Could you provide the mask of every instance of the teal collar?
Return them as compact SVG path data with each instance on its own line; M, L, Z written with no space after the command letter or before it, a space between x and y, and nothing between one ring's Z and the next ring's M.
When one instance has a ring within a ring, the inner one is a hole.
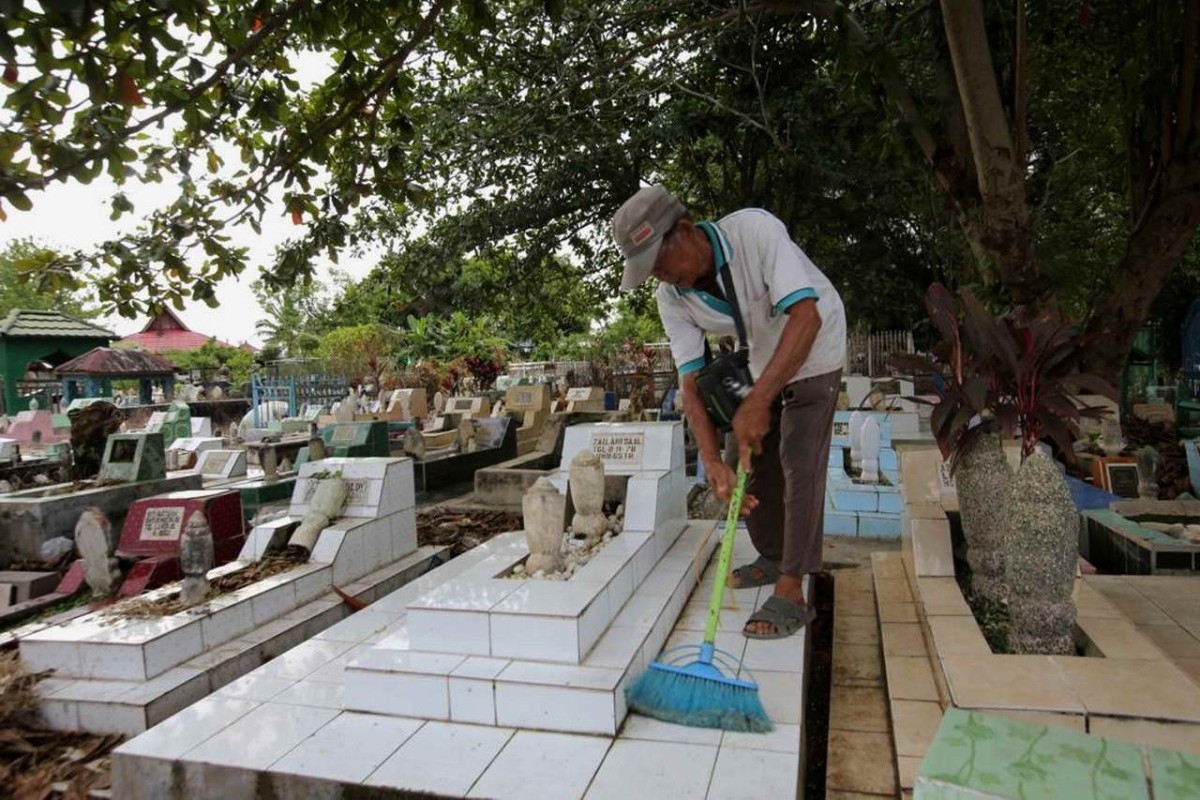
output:
M696 227L703 231L709 239L714 259L714 269L719 273L722 268L729 264L732 257L732 248L718 224L714 222L701 221L696 223ZM728 316L732 316L732 310L727 302L704 291L690 288L675 288L678 294L693 294L698 295L700 300L713 309Z

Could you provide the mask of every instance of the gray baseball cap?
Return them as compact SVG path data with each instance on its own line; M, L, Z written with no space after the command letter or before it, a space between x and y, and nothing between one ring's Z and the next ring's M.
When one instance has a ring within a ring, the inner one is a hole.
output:
M642 285L650 275L662 243L663 237L686 212L686 208L680 200L658 185L642 188L619 208L613 219L613 237L625 260L620 291L629 291Z

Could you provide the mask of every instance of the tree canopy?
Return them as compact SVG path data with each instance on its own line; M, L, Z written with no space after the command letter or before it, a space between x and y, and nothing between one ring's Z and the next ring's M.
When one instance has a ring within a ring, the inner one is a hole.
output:
M613 210L643 182L660 180L681 194L700 218L757 205L775 212L842 291L852 316L878 327L910 325L920 317L921 290L933 280L973 284L991 302L1082 317L1089 329L1110 331L1111 350L1094 368L1111 378L1172 274L1193 275L1200 192L1197 180L1200 0L1086 0L1069 4L984 3L980 0L825 0L544 2L469 0L422 3L182 0L96 4L78 0L30 5L1 1L0 49L7 95L0 134L0 198L15 208L29 207L41 187L99 176L177 184L177 200L144 213L140 229L92 254L71 254L38 269L68 286L82 261L97 267L102 300L131 315L154 301L211 300L214 282L245 269L246 255L230 236L237 225L258 226L266 214L291 214L298 232L263 278L269 292L309 280L314 257L371 244L387 251L372 275L343 291L326 312L327 326L379 321L397 328L433 312L502 315L505 330L545 342L587 331L590 322L607 314L620 266L605 229ZM114 216L132 211L120 193L113 201Z

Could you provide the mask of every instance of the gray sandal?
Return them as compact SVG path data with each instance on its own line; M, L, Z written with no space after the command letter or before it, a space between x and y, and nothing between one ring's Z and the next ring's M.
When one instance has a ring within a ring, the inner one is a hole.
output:
M778 581L780 574L779 565L760 556L755 561L732 570L732 575L736 577L738 581L737 589L754 588L767 585L773 585ZM758 577L753 577L757 573Z
M796 603L773 594L748 620L744 634L749 639L781 639L791 636L804 627L816 617L816 610L806 603ZM775 629L774 633L765 634L750 632L748 629L751 624L765 622L773 625Z

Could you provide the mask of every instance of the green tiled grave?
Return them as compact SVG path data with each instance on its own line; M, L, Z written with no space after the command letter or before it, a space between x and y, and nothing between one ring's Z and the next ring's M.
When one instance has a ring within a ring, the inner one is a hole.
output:
M1200 800L1200 756L1157 748L1149 748L1155 800Z
M936 737L918 771L913 794L917 800L949 800L953 798L1000 798L1016 800L1056 800L1062 798L1085 800L1128 800L1149 799L1142 748L1104 738L1052 727L1029 724L990 715L953 708L946 711ZM1163 759L1163 768L1178 767L1178 763ZM1166 795L1155 793L1156 800Z

